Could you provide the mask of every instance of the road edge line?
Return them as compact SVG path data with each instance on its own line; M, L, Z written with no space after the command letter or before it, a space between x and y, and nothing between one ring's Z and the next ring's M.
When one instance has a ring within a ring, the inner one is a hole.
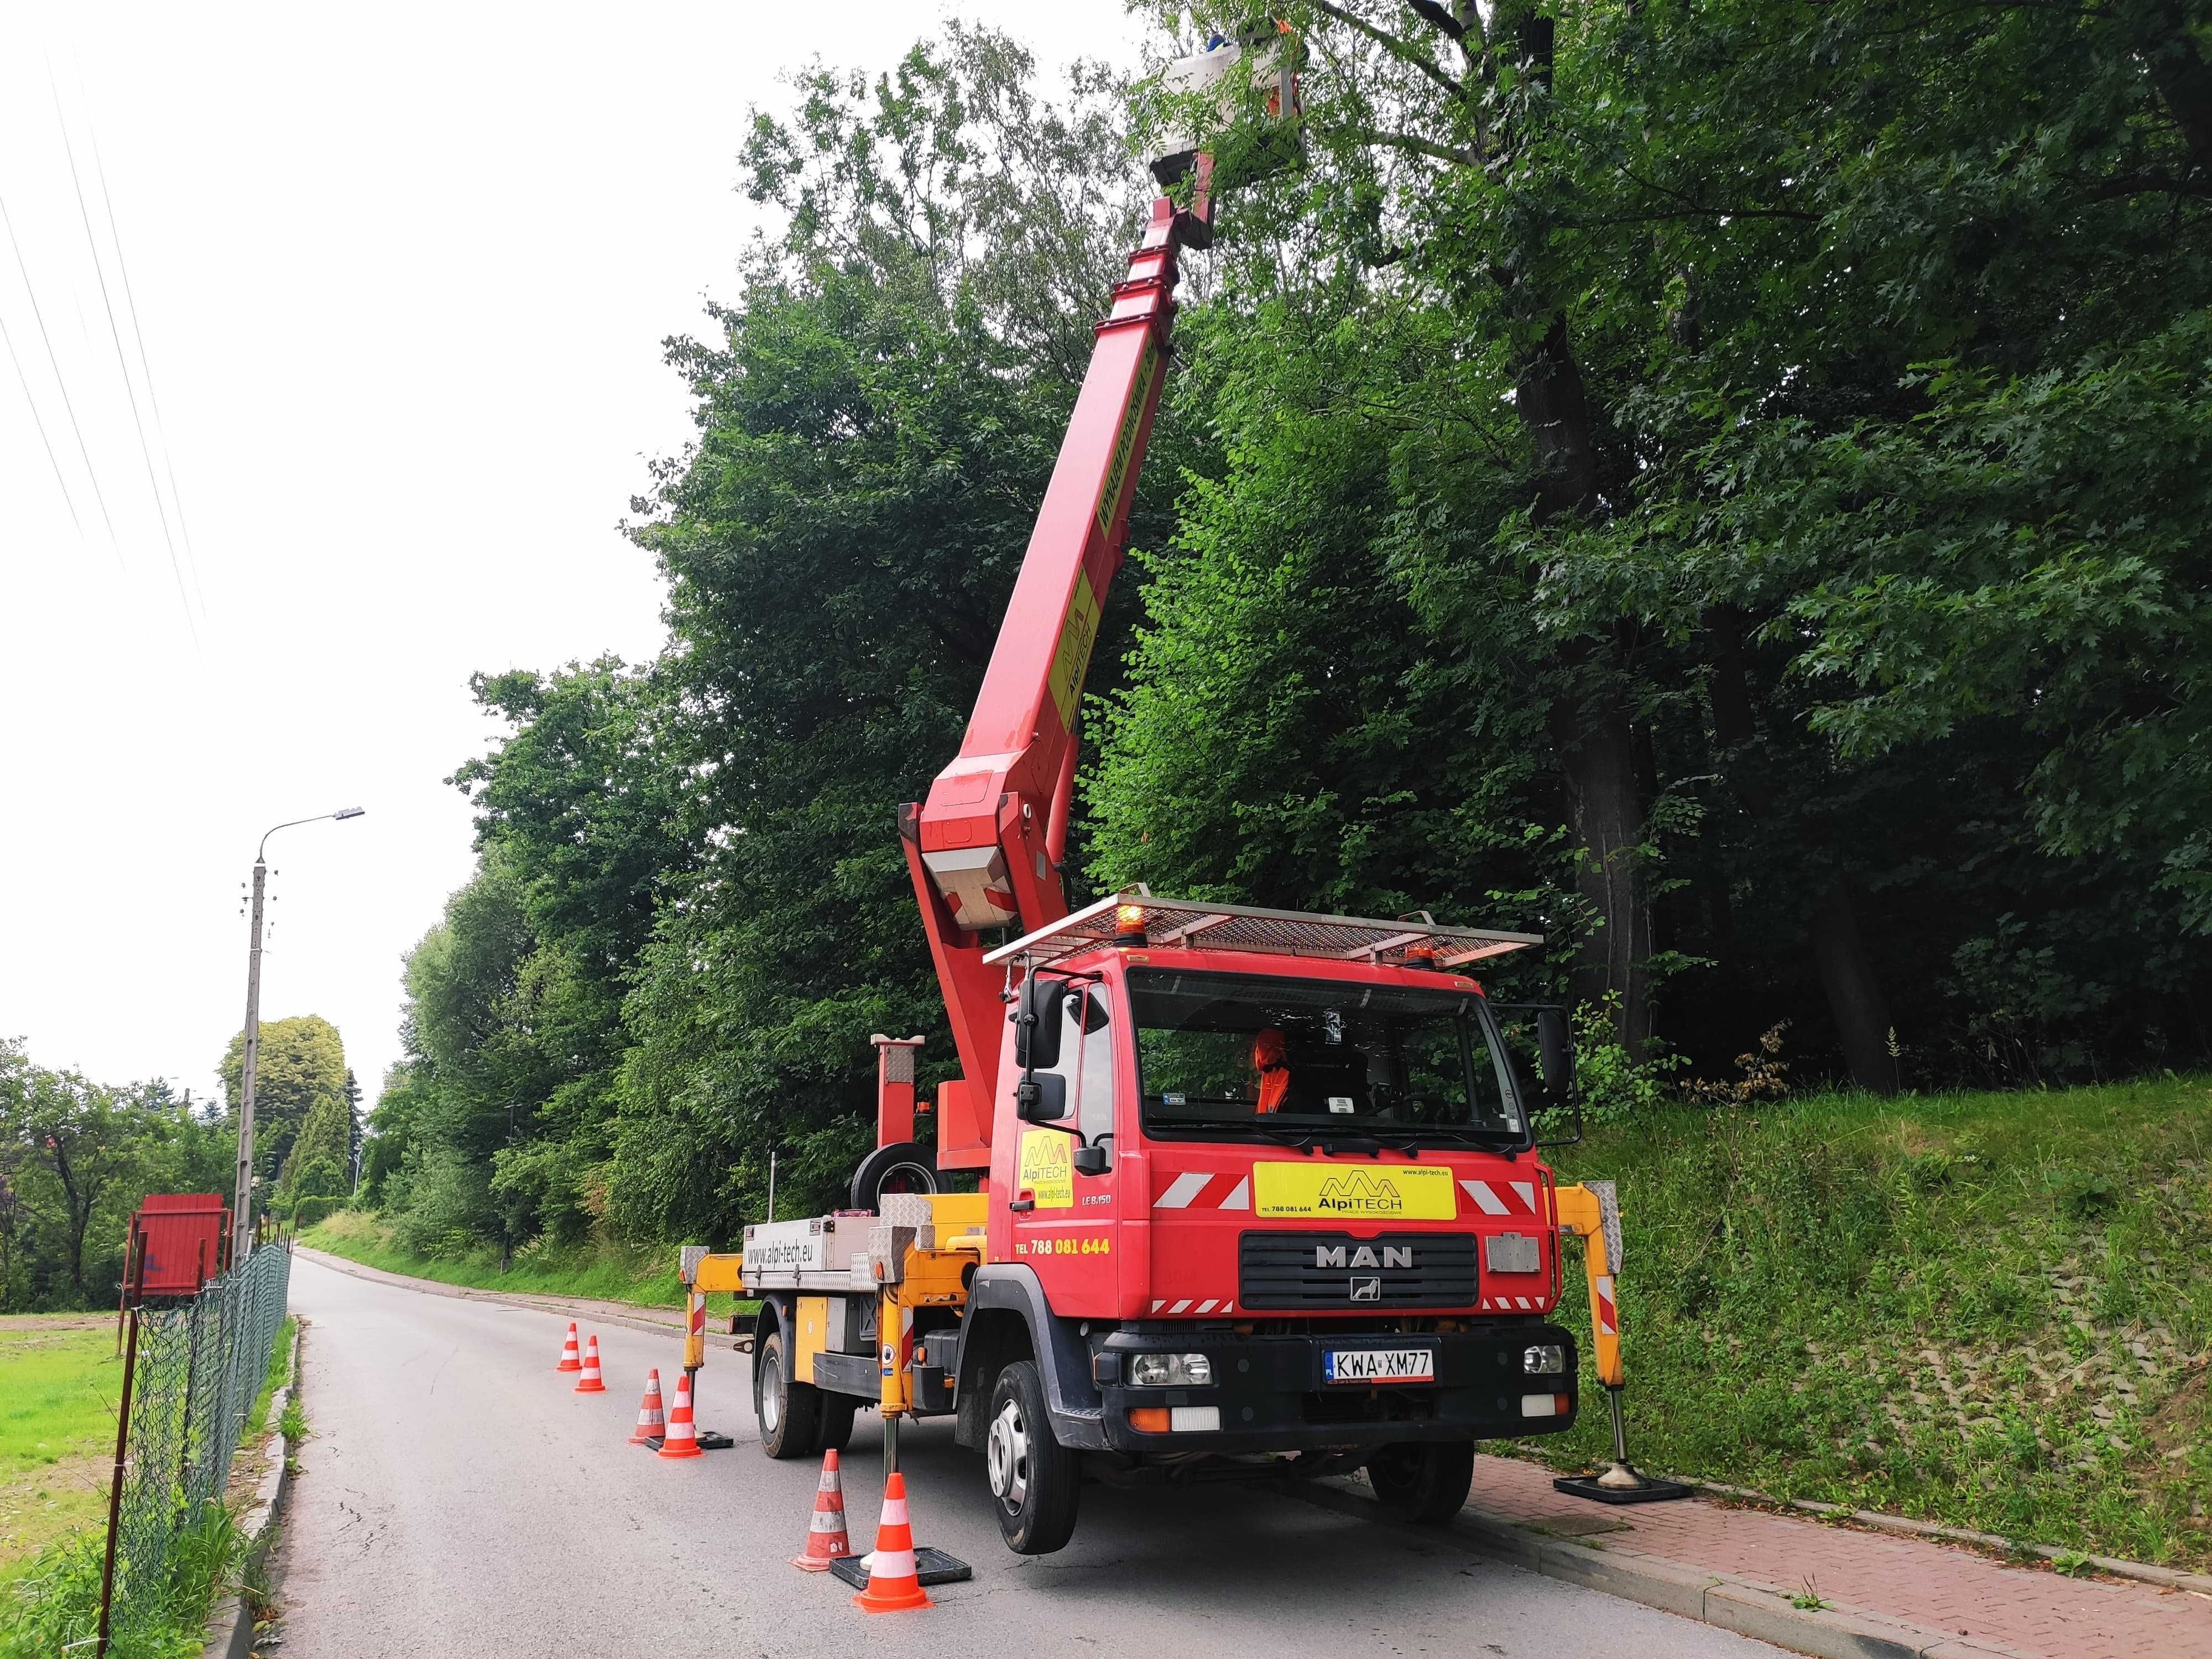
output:
M587 1316L593 1322L658 1334L683 1336L685 1329L679 1316L665 1321L608 1311L594 1298L533 1297L527 1293L502 1292L479 1287L453 1285L380 1269L311 1247L295 1244L295 1253L304 1259L362 1280L454 1299L475 1301L567 1318L585 1316L577 1304L592 1303Z
M240 1526L247 1540L240 1565L241 1580L264 1559L276 1538L277 1519L290 1486L294 1448L288 1443L263 1478L252 1506ZM203 1659L251 1659L254 1630L250 1602L241 1590L219 1601L208 1616ZM278 1424L301 1386L307 1321L295 1323L294 1349L285 1384L272 1393L266 1422Z
M1658 1556L1575 1544L1467 1510L1441 1528L1419 1527L1399 1520L1352 1481L1341 1478L1291 1483L1285 1490L1304 1502L1425 1538L1452 1537L1475 1553L1553 1578L1823 1659L2041 1659L2036 1656L1850 1607L1800 1608L1773 1589Z

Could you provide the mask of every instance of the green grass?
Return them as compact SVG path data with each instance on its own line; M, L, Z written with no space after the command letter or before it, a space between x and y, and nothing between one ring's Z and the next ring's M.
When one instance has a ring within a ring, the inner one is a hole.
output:
M672 1245L631 1246L599 1243L571 1247L535 1243L515 1252L508 1272L501 1273L497 1250L486 1246L461 1255L429 1258L410 1254L395 1245L389 1229L369 1213L343 1210L301 1236L300 1243L372 1267L454 1285L603 1300L661 1310L683 1307L685 1291L678 1274L678 1248ZM709 1312L724 1313L757 1305L715 1293L708 1297Z
M248 1419L241 1446L250 1447L257 1443L264 1431L275 1392L289 1380L298 1327L297 1316L287 1316L272 1346L264 1380Z
M0 1583L15 1577L49 1541L105 1515L123 1367L115 1352L113 1318L94 1316L16 1316L0 1319Z
M0 1659L46 1659L65 1650L88 1652L96 1625L105 1545L105 1522L122 1365L115 1355L113 1323L100 1315L0 1319ZM212 1506L173 1542L156 1606L118 1636L110 1651L128 1659L181 1659L201 1651L206 1613L219 1591L234 1579L243 1547L233 1516ZM258 1432L273 1389L289 1370L293 1321L287 1319L252 1426Z
M230 1510L209 1504L196 1521L175 1534L166 1559L166 1576L155 1597L128 1620L118 1617L109 1653L116 1659L191 1659L204 1651L207 1616L217 1595L237 1583L246 1543ZM0 1586L0 1659L49 1659L69 1653L90 1654L96 1634L104 1556L104 1528L86 1528L50 1543L13 1582Z
M1612 1177L1619 1181L1626 1236L1620 1284L1632 1455L1645 1467L1804 1498L1907 1514L2030 1541L2175 1565L2212 1565L2212 1422L2205 1387L2212 1322L2212 1088L2204 1079L2172 1079L2050 1093L1966 1094L1888 1101L1832 1093L1749 1106L1671 1109L1632 1130L1608 1130L1557 1155L1563 1178ZM1528 1454L1560 1464L1586 1464L1607 1454L1604 1396L1585 1360L1583 1416L1568 1436L1527 1443ZM1572 1273L1561 1322L1588 1329L1582 1278Z

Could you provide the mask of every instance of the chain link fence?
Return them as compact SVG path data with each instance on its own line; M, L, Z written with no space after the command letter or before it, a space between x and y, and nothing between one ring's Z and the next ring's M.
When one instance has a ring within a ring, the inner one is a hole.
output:
M210 1282L194 1297L139 1308L125 1475L117 1525L112 1627L118 1636L162 1616L172 1574L172 1556L183 1536L208 1520L208 1505L223 1498L234 1453L266 1376L272 1348L286 1315L291 1250L288 1241L254 1250L242 1267Z

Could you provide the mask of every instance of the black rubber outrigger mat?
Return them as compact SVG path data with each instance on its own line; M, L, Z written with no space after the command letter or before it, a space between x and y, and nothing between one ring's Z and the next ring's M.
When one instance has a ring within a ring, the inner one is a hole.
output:
M973 1579L974 1570L969 1565L932 1547L915 1547L917 1579L921 1588ZM858 1590L866 1590L871 1574L861 1556L834 1558L829 1565L833 1574Z
M1680 1482L1648 1477L1643 1486L1626 1488L1601 1486L1595 1476L1556 1477L1553 1483L1555 1490L1566 1494L1615 1505L1682 1499L1694 1496L1694 1488Z

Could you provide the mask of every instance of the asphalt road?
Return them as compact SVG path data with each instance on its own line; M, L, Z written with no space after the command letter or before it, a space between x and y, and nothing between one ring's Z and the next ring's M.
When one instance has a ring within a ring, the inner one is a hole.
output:
M549 1314L438 1297L357 1279L301 1258L292 1272L292 1306L309 1320L303 1400L310 1426L276 1564L283 1659L392 1659L446 1655L560 1659L884 1653L951 1656L1204 1652L1208 1657L1433 1654L1504 1659L1632 1652L1638 1659L1752 1659L1778 1649L1474 1557L1443 1537L1347 1516L1280 1494L1220 1487L1175 1495L1088 1487L1074 1543L1050 1558L1018 1559L1003 1548L988 1507L980 1457L953 1447L945 1423L907 1431L901 1449L919 1537L974 1564L973 1581L935 1589L933 1610L871 1618L852 1607L842 1583L787 1565L803 1543L818 1468L765 1460L757 1448L744 1358L712 1349L702 1380L702 1425L736 1435L736 1449L670 1462L628 1444L647 1368L656 1364L670 1393L681 1361L678 1340L631 1330L600 1331L609 1392L580 1397L555 1370L565 1322ZM863 1413L844 1462L847 1510L856 1550L871 1548L882 1485L879 1423Z

